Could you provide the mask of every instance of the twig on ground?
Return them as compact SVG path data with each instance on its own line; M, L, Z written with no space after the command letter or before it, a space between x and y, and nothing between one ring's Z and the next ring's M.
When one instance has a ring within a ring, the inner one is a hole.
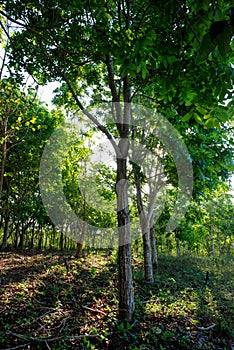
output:
M63 339L80 339L85 337L94 338L100 337L100 335L98 334L85 334L77 336L70 336L52 337L42 338L44 337L36 337L28 336L20 334L15 333L8 331L7 334L10 335L17 337L17 338L29 341L40 342L52 342L57 341Z
M211 324L210 326L206 327L196 326L198 325L194 324L190 319L189 321L193 326L199 330L203 331L207 331L212 329L217 325L215 324Z
M45 343L48 349L51 350L52 350L47 341L45 341Z
M82 305L82 308L87 310L100 313L106 316L107 316L107 313L104 312L100 310L91 308L86 306Z
M7 350L14 350L18 349L23 348L28 345L30 344L28 343L24 343L26 344L22 344L11 348L4 349Z
M142 304L145 304L155 302L157 303L159 300L160 299L154 299L156 300L151 300L143 301Z

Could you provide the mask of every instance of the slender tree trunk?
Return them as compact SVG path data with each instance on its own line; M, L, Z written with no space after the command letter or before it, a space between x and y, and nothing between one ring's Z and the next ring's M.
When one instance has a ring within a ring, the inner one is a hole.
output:
M19 231L19 221L17 221L15 229L15 233L14 244L14 248L17 248L18 247L18 243Z
M116 186L117 196L117 205L118 209L117 214L119 233L119 247L118 251L119 267L119 318L123 320L124 319L132 320L134 312L134 297L133 293L132 272L131 253L130 230L130 215L128 205L128 193L127 172L126 159L121 158L117 158L117 182Z
M33 251L34 245L35 231L35 220L33 220L32 227L32 232L30 244L30 247Z
M133 169L134 173L134 178L136 187L137 195L137 203L138 211L140 219L141 228L143 239L144 262L145 275L145 279L147 282L152 284L154 282L153 273L153 269L151 253L150 231L150 223L145 213L145 212L142 200L141 191L141 185L137 167L135 165Z
M5 169L5 165L7 153L7 148L6 131L6 127L4 128L3 137L3 143L1 149L2 147L1 154L0 172L0 204L1 202L3 186L4 176Z
M144 256L144 262L145 274L145 278L146 282L150 283L150 284L154 283L153 272L153 267L151 255L151 250L150 237L150 233L149 229L143 234L143 238Z
M86 211L87 207L86 200L86 194L84 190L83 195L83 207L84 213L82 229L81 236L79 242L77 242L76 254L75 255L76 258L80 258L82 255L83 246L86 233L87 229L87 224L86 219L87 221L87 215ZM87 176L87 172L86 163L85 164L85 170L84 168L85 173L84 176Z
M2 249L5 249L7 247L8 241L8 234L9 224L10 218L8 213L5 217L4 230L2 242Z
M2 245L1 244L2 249L5 249L7 247L8 241L8 233L10 217L9 206L9 186L7 189L7 193L6 198L4 212L3 210L4 216L4 230L3 234Z
M83 223L81 236L79 242L77 242L76 252L75 257L78 258L82 256L83 245L86 233L87 227L87 223L84 221Z
M19 238L20 236L18 247L19 250L22 250L24 245L25 232L26 228L24 226L23 220L21 223L21 232L19 232Z
M213 257L215 254L215 242L214 233L212 227L211 228L211 239L212 253Z
M177 252L177 256L180 257L181 253L180 240L178 239L176 239L176 246Z
M215 253L215 240L213 226L213 220L212 209L213 208L209 207L209 211L210 223L210 230L211 244L212 254L214 257Z
M60 234L59 246L61 253L64 249L64 235L62 230Z
M158 256L156 242L155 233L155 229L154 224L150 229L150 238L151 246L152 262L153 266L158 266Z
M40 223L39 230L39 235L38 248L41 252L42 249L43 243L43 235L42 226Z
M120 103L120 93L117 91L116 86L113 68L109 53L106 57L106 66L108 73L108 81L113 101L115 104L114 109L116 113L116 125L119 133L120 139L116 150L117 164L116 191L117 195L117 215L119 235L118 261L119 275L119 281L118 285L119 293L119 317L121 320L125 319L132 320L134 313L134 299L133 288L131 246L130 223L130 214L128 204L128 194L127 171L127 158L129 150L129 130L131 110L130 109L130 100L131 94L128 76L123 79L123 91L124 111L122 115ZM127 28L129 24L129 18L126 18Z
M2 229L4 220L3 219L3 215L0 215L0 231ZM0 203L1 203L1 202L0 201ZM1 212L2 214L2 211Z
M3 142L1 152L0 174L0 205L2 208L2 202L1 197L2 199L3 184L4 178L5 166L7 151L7 144L6 133L7 129L8 117L7 116L5 122L4 120L4 125L2 125L2 130ZM4 228L4 232L2 242L2 249L4 249L7 247L7 243L8 229L9 223L8 210L9 212L8 203L8 195L7 193L6 206L6 210Z

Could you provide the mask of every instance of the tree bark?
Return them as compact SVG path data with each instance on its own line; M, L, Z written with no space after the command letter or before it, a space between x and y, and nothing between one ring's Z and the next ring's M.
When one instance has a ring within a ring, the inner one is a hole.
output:
M3 187L3 182L4 178L5 166L7 151L7 143L5 138L2 145L2 155L0 169L0 204L1 202L2 193Z
M60 233L59 247L61 252L64 250L64 235L62 230Z
M32 232L30 244L30 249L34 250L32 249L34 249L34 245L35 231L35 220L33 220L32 227Z
M146 283L147 282L152 284L154 282L153 273L153 269L151 252L150 231L150 221L145 212L142 200L141 191L141 184L139 176L137 167L133 166L135 185L136 185L137 197L137 203L138 211L140 219L141 228L143 239L144 262L145 276Z
M152 262L153 266L159 267L158 266L158 255L156 243L155 233L155 229L154 225L150 227L150 238L151 246Z
M77 244L75 256L76 258L80 258L82 255L83 245L84 241L87 228L87 223L84 221L82 228L82 231L81 236L79 240L79 242L77 242Z
M145 279L147 283L153 284L154 282L153 271L153 267L151 253L150 234L149 228L143 235L143 239L144 255L144 261L145 275Z
M1 156L0 175L0 204L1 202L2 193L3 187L4 175L5 169L5 165L7 153L7 133L8 117L8 113L5 117L4 121L1 123L0 123L2 135L3 140L1 152Z
M43 242L43 233L42 226L40 223L39 230L39 237L38 246L38 250L42 251L40 250L42 250Z
M176 239L176 246L177 252L177 256L180 257L181 253L180 240L178 239Z
M3 250L4 249L7 247L8 241L8 233L10 217L9 206L9 200L10 190L8 185L7 187L7 191L5 205L4 212L3 210L4 216L4 229L2 242L1 246Z
M128 184L126 179L127 177L127 164L126 158L117 158L117 181L116 185L117 199L117 214L119 234L118 266L119 268L119 317L121 320L126 319L130 321L133 319L134 309L134 297L133 293L132 272L131 253L130 230L130 215L128 205ZM120 139L120 150L122 150L121 141Z
M23 250L24 242L24 230L22 227L22 230L19 236L20 236L19 245L18 243L18 248L20 251Z
M2 242L2 249L5 249L7 247L8 241L8 235L9 223L10 217L9 219L9 215L8 213L5 217L4 230Z

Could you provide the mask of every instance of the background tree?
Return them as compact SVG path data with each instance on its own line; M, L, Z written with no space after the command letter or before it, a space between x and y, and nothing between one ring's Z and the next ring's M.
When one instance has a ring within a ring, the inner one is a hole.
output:
M57 123L61 122L63 116L57 112L49 112L36 97L36 92L30 89L26 92L21 90L19 84L15 83L11 78L1 80L2 93L0 103L0 111L1 141L2 145L1 156L1 176L2 202L1 213L4 218L4 232L2 242L2 247L5 248L7 244L8 232L11 216L17 224L17 232L19 232L19 226L21 226L20 245L22 248L23 242L24 232L26 228L32 225L33 221L32 216L36 209L36 205L39 194L39 179L38 174L40 159L45 142L49 137ZM15 214L11 211L14 210Z

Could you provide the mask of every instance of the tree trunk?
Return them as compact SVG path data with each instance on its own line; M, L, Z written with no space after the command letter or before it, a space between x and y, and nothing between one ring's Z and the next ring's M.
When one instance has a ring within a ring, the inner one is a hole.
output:
M8 241L7 243L8 239L8 236L9 222L10 219L8 213L5 218L4 229L3 237L2 242L2 249L4 249L7 247Z
M10 217L9 208L9 191L7 191L6 201L5 205L6 205L4 212L5 219L4 222L4 230L2 242L2 246L1 244L2 249L5 249L7 246L8 242L8 233Z
M39 232L40 230L39 237L38 246L38 250L42 251L40 250L42 250L43 242L43 235L42 226L40 223Z
M210 207L209 211L210 221L210 230L211 242L212 254L214 257L215 253L215 240L214 236L213 223L213 219L212 210Z
M180 240L178 239L176 239L176 246L177 252L177 256L180 257L181 253Z
M35 231L35 220L33 220L32 227L32 232L30 244L30 249L32 249L33 251L34 245Z
M60 233L59 247L61 252L64 250L64 235L62 230Z
M3 187L4 175L5 169L5 165L7 153L7 148L6 131L6 127L4 127L3 135L3 141L1 153L1 157L0 172L0 204L1 202L2 193Z
M86 194L84 190L83 195L83 208L84 212L81 236L79 240L79 242L77 242L77 247L75 256L76 258L80 258L82 255L83 246L86 233L87 229L87 224L86 219L87 221L87 215L86 211L87 207L86 200ZM86 163L85 161L85 176L87 176L87 172Z
M15 229L14 245L14 248L17 248L18 247L18 243L19 231L19 224L20 226L19 221L17 221Z
M150 234L149 230L143 234L143 238L144 256L144 261L145 275L145 279L147 283L153 284L154 283L153 272L153 268L151 254Z
M22 228L20 234L19 233L20 238L18 248L20 250L22 250L24 245L25 229L23 222L20 224L22 224Z
M24 234L23 230L22 230L19 236L20 236L19 245L18 243L18 248L21 252L23 250L24 240Z
M84 241L87 228L87 223L84 221L83 223L81 236L79 242L77 242L77 244L75 256L76 258L80 258L82 255L83 245Z
M150 229L150 238L151 246L152 262L153 266L159 267L158 266L158 256L156 242L155 233L155 229L154 224Z
M215 254L215 241L213 229L211 227L211 238L212 252L213 257Z
M131 253L130 230L130 215L128 205L128 193L127 172L126 159L122 158L117 158L117 182L116 186L117 198L117 214L119 234L119 248L118 253L119 265L118 263L119 269L119 317L121 320L126 319L130 321L133 319L134 309L134 298L133 291L132 274Z
M154 282L153 273L153 269L151 253L150 231L150 224L149 220L146 215L145 212L142 200L141 191L141 184L138 172L140 170L136 167L138 166L133 166L134 174L134 178L136 187L137 195L137 203L138 211L140 219L141 230L143 238L144 263L145 275L145 281L152 284Z

